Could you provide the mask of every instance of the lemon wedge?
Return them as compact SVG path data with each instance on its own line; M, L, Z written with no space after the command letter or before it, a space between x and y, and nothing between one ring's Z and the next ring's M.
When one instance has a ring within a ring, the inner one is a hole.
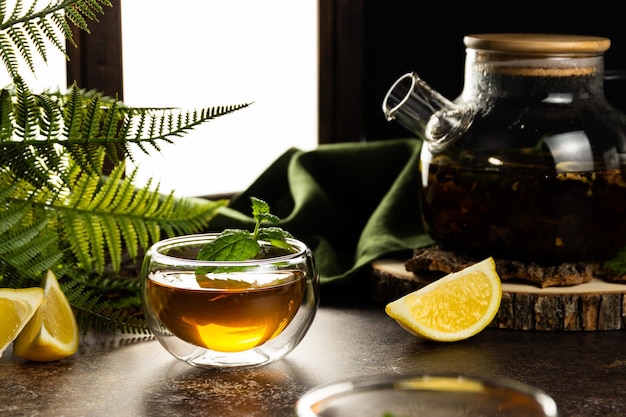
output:
M44 292L43 302L32 318L24 327L15 340L12 352L17 356L34 361L47 362L61 359L71 356L78 350L79 338L79 333L76 319L72 309L65 295L60 287L56 276L52 271L48 271L41 284Z
M4 288L0 289L0 358L5 350L15 339L35 313L43 301L44 295L42 288L34 287L35 288L13 289Z
M385 312L406 330L415 335L429 340L449 342L465 339L475 335L481 331L493 320L499 309L502 296L502 287L500 278L497 273L494 260L490 257L457 272L449 274L429 284L386 305Z

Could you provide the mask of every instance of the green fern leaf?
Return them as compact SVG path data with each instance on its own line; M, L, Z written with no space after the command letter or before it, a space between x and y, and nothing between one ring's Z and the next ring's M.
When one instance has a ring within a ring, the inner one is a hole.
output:
M7 32L14 46L18 51L32 73L36 72L35 71L33 59L29 42L23 30L12 27ZM40 46L43 48L43 44Z
M11 90L3 90L0 132L12 132L11 137L6 137L3 142L22 142L14 152L25 151L36 156L46 154L51 146L62 146L81 168L94 174L101 172L104 161L96 157L99 149L104 148L107 160L115 165L132 156L130 145L135 143L144 153L152 149L160 150L159 142L173 143L172 138L182 136L200 124L247 107L250 103L196 110L140 108L127 108L111 98L82 91L74 84L68 94L32 94L20 77L15 77L15 93L10 102L7 95ZM13 171L19 176L40 187L42 178L37 167L30 167L36 162L32 159ZM61 171L52 164L47 168L55 171L55 175L60 175Z
M105 298L107 290L119 291L121 285L115 285L116 280L98 280L96 289L87 282L82 282L77 276L72 279L62 279L61 287L73 308L80 328L104 332L117 332L137 334L146 334L150 333L144 318L133 315L132 310L128 308L121 308L115 305L111 298ZM127 286L128 292L133 293L138 305L139 295L138 280L117 280L118 284L127 281L133 283L134 287Z
M3 89L0 93L0 143L7 141L11 139L13 131L12 126L12 101L11 94L7 90Z
M91 9L91 4L86 2L77 2L73 8L77 11L83 16L85 16L88 20L97 21L97 16L95 11ZM99 11L101 14L104 12L101 7ZM97 5L97 2L93 2L94 5Z
M40 8L37 1L31 2L29 8L24 12L24 0L16 0L14 7L8 18L3 18L0 24L0 32L9 35L0 40L0 56L11 76L19 74L18 62L15 51L18 52L32 73L35 73L33 62L33 56L35 52L47 63L46 45L43 37L50 40L52 45L66 55L65 44L60 40L64 38L75 45L71 29L67 22L71 20L79 29L89 32L88 21L97 21L97 15L105 13L103 6L111 7L113 5L107 0L52 0L46 5ZM6 16L5 9L2 17ZM6 3L3 4L6 9Z
M40 30L40 28L29 21L24 22L24 29L26 38L31 39L33 44L37 51L39 56L42 57L44 62L48 62L47 51L45 40L43 34ZM33 72L35 71L33 67Z
M7 35L3 33L0 33L0 58L5 65L11 77L14 77L18 75L19 60L18 60L12 43Z
M172 236L178 233L190 233L200 231L217 212L218 208L224 205L226 201L212 202L205 200L191 204L184 199L178 200L171 195L164 196L148 185L142 188L136 188L133 184L135 173L124 178L124 164L119 164L106 178L83 171L67 176L73 184L69 184L68 199L50 204L58 213L60 224L64 224L64 231L70 248L83 268L102 272L107 264L111 263L114 270L119 270L123 246L133 257L138 254L140 248L146 248L152 242L159 240L162 232ZM105 151L100 149L100 159Z
M5 0L0 0L0 58L14 83L0 91L0 235L0 285L17 288L38 285L47 270L54 270L77 316L82 329L149 333L140 308L140 289L137 266L150 245L161 238L203 231L227 200L183 199L159 193L159 185L150 181L142 187L135 186L136 170L125 173L125 159L132 159L135 147L146 153L161 149L162 143L173 143L200 124L247 107L250 103L190 110L171 108L134 108L94 90L81 90L75 82L67 92L48 92L33 94L19 74L19 65L23 62L33 72L33 61L38 55L47 63L48 45L65 53L65 44L75 44L71 24L89 33L88 23L97 19L111 3L107 0L51 0L29 1L25 11L25 0L15 0L10 11Z
M88 27L87 19L86 21L83 16L80 12L76 7L69 7L65 10L66 16L66 18L70 20L73 24L77 26L77 27L84 28Z
M39 121L39 125L41 134L47 140L52 140L60 135L61 131L61 126L59 121L61 120L61 112L54 99L47 95L40 94L36 96L37 102L41 108L41 117Z
M23 12L23 0L16 0L13 11L8 19L10 21L17 20L19 17ZM6 4L4 4L4 8L6 8ZM2 14L5 15L5 13Z
M65 43L60 39L65 38L74 46L76 46L71 29L63 17L60 18L55 14L51 14L33 22L41 32L44 38L48 40L57 50L62 52L68 60L68 57L65 48ZM47 62L47 58L43 56L44 62ZM43 41L36 41L39 42L43 43Z
M47 269L51 268L63 258L63 251L59 248L56 235L48 227L48 219L44 216L30 216L31 207L27 204L21 205L12 204L9 209L0 211L0 233L3 238L0 242L0 275L4 286L15 287L38 285L39 280L34 278L42 275ZM6 203L6 197L3 192L0 202Z
M58 29L62 34L62 35L69 43L75 47L77 46L75 39L73 37L73 33L72 29L68 23L63 12L56 11L54 12L42 17L42 19L45 23L43 27L47 37L51 42L55 46L67 56L65 52L65 46L63 42L61 42L54 28ZM88 33L90 29L86 28L80 28Z
M64 133L65 137L70 140L73 139L78 139L82 137L81 132L81 127L83 112L82 114L83 102L82 95L80 90L75 83L74 83L67 101L64 108L63 121L65 126Z
M12 173L14 180L20 180L30 183L34 187L43 187L51 180L51 173L49 167L45 166L44 158L39 156L46 154L50 157L54 157L55 150L52 145L42 144L37 148L31 147L24 143L0 143L0 150L4 168Z
M35 129L38 125L36 110L36 101L35 97L30 91L28 87L20 77L16 77L16 99L14 107L15 121L15 133L20 140L30 140L37 139L37 132Z
M102 112L99 111L101 102L100 97L96 96L89 100L86 107L85 112L85 122L81 127L81 137L86 138L96 138L100 136L100 127Z

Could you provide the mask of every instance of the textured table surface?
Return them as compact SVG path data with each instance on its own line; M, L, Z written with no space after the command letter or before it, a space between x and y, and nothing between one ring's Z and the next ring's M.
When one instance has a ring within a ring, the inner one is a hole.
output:
M381 306L360 306L323 303L308 334L297 348L283 360L261 368L237 372L219 372L196 369L174 359L153 339L128 336L92 335L85 338L78 353L72 357L55 363L30 363L14 357L9 349L0 360L0 415L8 417L19 416L199 416L242 417L294 416L293 405L302 394L314 386L339 380L380 375L448 373L511 378L540 388L552 395L559 405L563 416L626 416L626 331L566 332L540 332L489 328L469 340L445 344L428 342L411 336L385 315Z

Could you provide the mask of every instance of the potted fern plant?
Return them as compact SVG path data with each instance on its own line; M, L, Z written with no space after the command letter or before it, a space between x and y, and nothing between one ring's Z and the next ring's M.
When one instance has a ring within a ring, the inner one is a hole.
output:
M55 91L33 92L19 72L19 62L25 62L30 71L35 72L32 57L38 55L47 63L46 48L49 44L65 53L65 41L74 44L70 23L88 32L88 22L96 20L112 4L107 0L49 0L47 5L39 8L37 1L16 0L12 10L8 10L6 2L0 0L0 57L12 82L0 92L0 287L17 288L36 286L48 269L55 272L83 330L120 331L131 333L147 333L148 329L140 311L138 267L145 248L164 237L197 232L205 228L226 201L182 198L159 193L158 183L137 187L134 182L135 172L125 173L125 158L131 157L130 145L135 144L145 151L183 135L200 124L247 107L249 103L215 107L198 110L142 108L132 108L112 97L82 89L75 83L65 92Z

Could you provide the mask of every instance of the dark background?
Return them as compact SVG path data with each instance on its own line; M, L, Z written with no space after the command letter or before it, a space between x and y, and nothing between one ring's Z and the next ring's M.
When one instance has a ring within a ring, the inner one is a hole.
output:
M363 2L364 29L363 36L363 81L364 85L363 114L363 124L366 140L371 140L409 136L408 132L395 123L386 121L381 108L383 99L389 88L398 77L407 72L415 71L428 83L445 96L453 100L462 90L465 53L463 38L466 34L507 32L564 33L583 35L603 36L611 39L611 47L605 54L605 73L626 69L626 16L617 10L618 2L600 1L588 2L562 1L490 2L471 2L453 3L449 1L429 2L391 0L385 1L367 1ZM605 82L605 95L610 102L622 110L626 110L626 79Z

